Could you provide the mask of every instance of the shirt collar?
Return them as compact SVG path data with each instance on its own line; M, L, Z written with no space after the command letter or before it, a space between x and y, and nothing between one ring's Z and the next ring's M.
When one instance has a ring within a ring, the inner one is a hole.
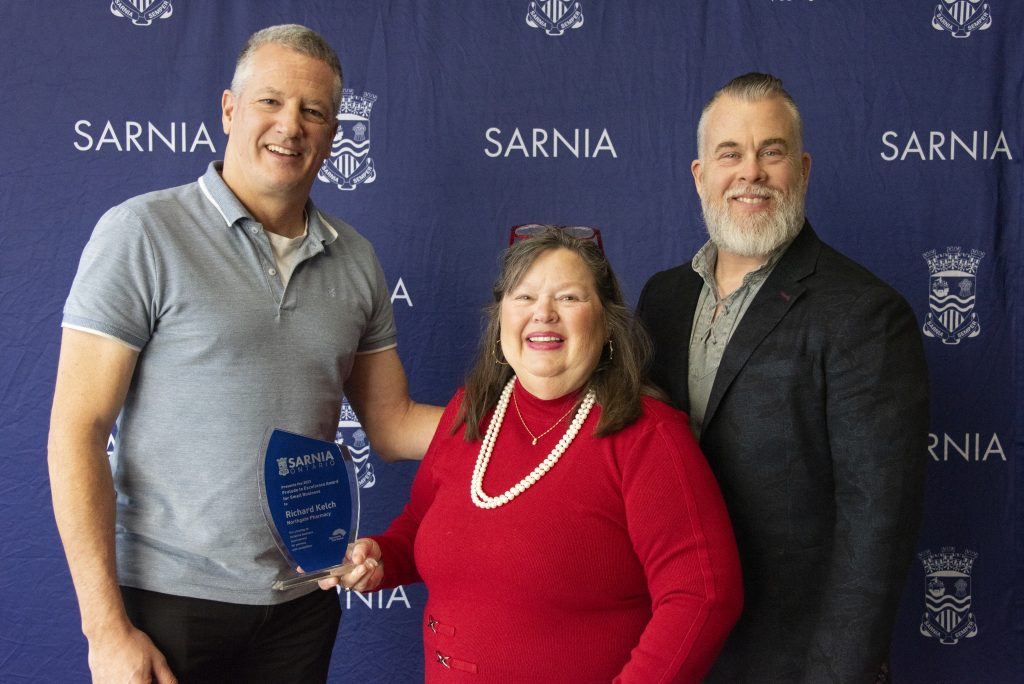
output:
M226 184L221 175L223 161L212 161L205 172L197 181L204 195L223 218L227 226L232 226L242 219L255 220ZM312 239L325 245L334 242L338 237L338 233L315 206L311 199L307 199L305 208L308 218L307 232Z
M709 239L696 253L691 262L692 269L701 277L705 284L717 298L717 287L715 283L714 272L718 255L718 247ZM763 264L745 275L740 289L744 288L752 282L765 279L792 243L791 239L772 252Z

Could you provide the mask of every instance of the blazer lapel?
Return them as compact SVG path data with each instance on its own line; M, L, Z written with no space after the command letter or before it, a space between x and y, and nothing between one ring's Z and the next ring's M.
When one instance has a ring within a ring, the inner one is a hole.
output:
M702 434L706 434L709 426L723 397L748 360L753 351L780 322L806 289L799 281L813 272L821 243L808 222L803 227L761 288L734 332L723 355L710 395L702 427Z
M666 376L673 380L671 393L679 405L678 408L689 413L688 359L693 322L703 283L699 275L691 269L685 273L681 285L678 305L679 317L673 321L673 332L665 338L679 340L680 343L672 347L674 352L671 366Z

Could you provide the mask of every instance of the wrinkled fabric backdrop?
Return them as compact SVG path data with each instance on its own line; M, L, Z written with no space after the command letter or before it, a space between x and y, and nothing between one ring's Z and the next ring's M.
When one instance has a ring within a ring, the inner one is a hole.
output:
M803 109L806 147L814 158L807 212L819 235L902 291L917 312L931 368L933 415L928 463L926 517L895 630L892 665L897 682L1019 682L1024 641L1024 536L1019 495L1024 492L1021 385L1021 264L1024 53L1024 5L1014 0L696 0L537 2L380 0L205 2L182 0L84 0L72 3L9 1L0 6L3 145L0 181L0 445L0 594L0 679L6 682L87 681L86 649L70 579L52 516L44 454L64 301L83 246L102 211L132 195L192 181L225 149L218 105L244 38L270 23L301 22L321 32L339 51L345 72L344 135L312 190L317 204L350 222L374 243L387 275L399 328L399 349L416 399L444 404L459 384L479 336L480 317L510 225L534 221L596 225L632 304L649 274L689 259L704 238L689 168L700 107L713 90L738 73L755 70L777 73ZM420 620L425 591L419 586L342 599L345 610L331 681L414 682L421 678ZM381 531L404 503L416 464L385 465L367 447L354 416L345 414L338 433L363 458L363 532Z

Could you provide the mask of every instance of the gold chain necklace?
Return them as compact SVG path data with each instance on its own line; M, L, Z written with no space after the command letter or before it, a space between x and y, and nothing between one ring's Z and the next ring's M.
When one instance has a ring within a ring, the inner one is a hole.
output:
M571 406L568 411L564 414L553 424L546 430L538 435L534 435L526 423L519 408L515 392L513 390L512 394L513 402L520 420L522 424L532 439L532 445L536 445L539 439L550 432L566 418L572 412L575 407L575 403Z

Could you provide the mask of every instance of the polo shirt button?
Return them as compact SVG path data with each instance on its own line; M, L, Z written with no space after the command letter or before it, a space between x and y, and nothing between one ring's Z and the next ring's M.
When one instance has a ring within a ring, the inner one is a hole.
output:
M267 269L270 276L274 276L277 274L277 270L274 268Z

